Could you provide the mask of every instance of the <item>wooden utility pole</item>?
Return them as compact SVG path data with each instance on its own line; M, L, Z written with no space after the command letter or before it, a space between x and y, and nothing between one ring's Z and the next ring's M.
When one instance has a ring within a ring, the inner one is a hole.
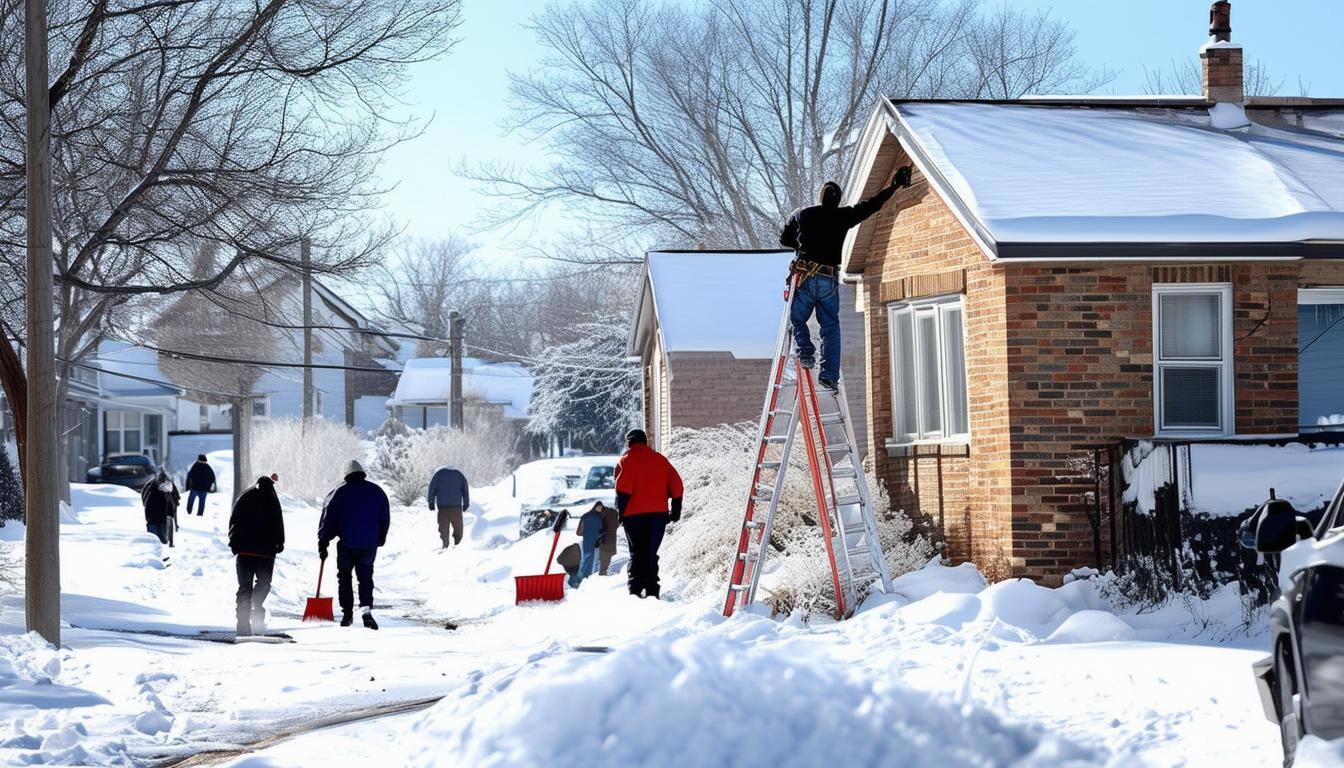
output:
M314 400L312 358L312 297L311 274L311 241L306 237L301 240L301 259L303 267L302 280L303 328L303 389L302 416L305 421L310 420L314 417Z
M25 0L26 154L27 303L27 378L28 382L25 496L26 534L25 595L27 627L55 645L60 645L59 518L58 514L60 451L53 317L53 277L49 134L50 118L46 0Z
M455 429L462 429L464 425L463 400L463 339L465 322L459 312L453 311L449 315L450 325L450 355L452 363L450 399L450 426Z
M231 401L231 426L234 458L233 477L233 501L236 502L238 498L250 485L254 479L250 463L250 434L252 418L253 399L246 396L241 396Z

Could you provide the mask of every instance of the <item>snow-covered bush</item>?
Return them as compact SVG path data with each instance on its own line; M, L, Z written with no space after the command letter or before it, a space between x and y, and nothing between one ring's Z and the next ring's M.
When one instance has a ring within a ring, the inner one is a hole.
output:
M354 431L343 424L319 419L304 422L294 419L279 419L256 423L252 429L251 464L258 476L274 473L280 477L276 488L282 493L302 500L318 503L343 479L343 468L351 459L362 460L364 452L362 441ZM246 482L253 482L256 478L246 478Z
M686 488L682 521L672 527L659 558L665 572L689 596L724 590L740 532L745 499L752 474L756 448L757 425L744 423L701 429L674 429L669 436L665 451L682 476ZM832 581L801 444L794 452L783 495L773 523L771 539L772 553L765 567L772 578L759 596L777 610L828 613L836 609ZM868 481L881 540L893 577L922 567L935 552L926 537L917 534L909 516L889 508L887 497L870 475Z
M434 471L444 465L455 466L465 474L471 484L477 486L492 484L510 472L516 464L515 440L512 431L501 418L486 413L472 414L463 431L441 426L422 430L409 430L403 433L395 429L381 429L374 441L374 458L371 470L393 498L409 506L423 500Z

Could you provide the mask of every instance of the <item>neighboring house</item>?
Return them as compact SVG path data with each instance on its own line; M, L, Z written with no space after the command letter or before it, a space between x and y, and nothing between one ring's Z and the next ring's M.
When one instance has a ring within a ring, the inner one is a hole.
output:
M519 437L527 421L527 408L532 394L533 377L525 367L516 362L488 362L474 358L463 358L462 385L464 401L464 418L469 421L486 412L493 412L502 418ZM447 425L451 403L452 360L448 358L416 358L406 361L399 375L395 391L387 405L408 427L419 428Z
M1087 467L1088 458L1130 437L1198 439L1295 434L1344 421L1344 226L1344 100L1242 97L1241 49L1220 33L1201 49L1205 94L1191 97L1027 99L1009 102L882 101L867 125L847 188L850 202L883 186L898 166L914 163L917 182L850 236L843 270L860 285L867 326L871 444L894 507L921 511L943 526L953 558L973 560L989 572L1053 579L1094 560L1094 533L1087 517L1101 484Z
M644 421L655 448L672 427L708 427L728 423L760 421L784 306L783 292L793 252L777 250L693 251L666 250L649 252L627 353L640 359L643 372ZM842 374L860 447L867 445L863 331L863 315L855 310L854 287L841 286ZM820 342L814 326L813 339Z
M184 407L183 390L171 384L158 365L157 354L152 350L120 342L104 341L99 344L97 354L89 363L100 369L97 374L97 460L115 453L139 453L150 456L156 463L168 463L168 433L178 429L179 413ZM83 481L84 474L71 464L71 480Z

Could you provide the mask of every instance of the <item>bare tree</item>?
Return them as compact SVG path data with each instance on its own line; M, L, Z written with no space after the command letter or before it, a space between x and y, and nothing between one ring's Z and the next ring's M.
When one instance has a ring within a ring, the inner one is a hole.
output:
M1152 70L1144 69L1145 79L1144 92L1151 95L1200 95L1203 90L1201 65L1195 58L1181 61L1171 61L1167 67ZM1243 89L1246 96L1274 96L1279 94L1287 78L1274 79L1262 60L1257 60L1244 67ZM1301 95L1308 95L1304 86Z
M758 246L773 243L778 223L794 208L810 201L823 179L839 177L849 167L862 124L878 97L1016 96L1037 89L1092 88L1108 78L1076 63L1069 27L1046 16L1025 16L1006 7L985 16L971 0L712 0L703 6L666 6L643 0L597 0L553 6L532 22L547 55L535 73L513 77L511 91L518 108L513 128L546 141L559 159L541 173L523 174L494 165L465 171L495 193L517 201L513 216L556 201L578 206L588 218L613 229L644 232L665 243Z
M475 277L475 268L470 258L475 246L459 236L454 235L440 240L415 240L401 243L391 261L383 269L384 277L379 288L379 303L386 318L441 341L419 340L416 351L422 356L442 356L448 351L449 315L454 310L461 312L471 303L472 295L480 290Z
M299 271L298 241L309 236L322 257L311 265L315 275L342 273L367 262L386 235L360 214L373 205L372 170L383 148L414 133L416 126L389 122L384 116L397 94L403 66L444 52L458 23L460 0L55 0L51 2L52 60L63 63L50 87L58 357L68 364L92 353L118 310L134 297L214 288L230 281L244 263L262 262ZM24 201L23 77L13 63L21 60L20 0L0 0L0 273L0 283L21 286ZM0 353L0 381L12 402L22 402L26 380ZM5 312L0 320L9 339L23 338L24 326L15 312ZM201 243L216 244L220 258L203 271L197 269ZM13 309L12 296L6 293L4 309Z

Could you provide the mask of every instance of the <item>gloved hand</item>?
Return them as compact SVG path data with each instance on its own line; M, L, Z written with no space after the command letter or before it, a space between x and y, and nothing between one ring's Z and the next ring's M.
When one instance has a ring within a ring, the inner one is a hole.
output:
M324 561L328 558L328 544L325 542L319 542L318 551L320 559Z
M278 554L284 551L284 546L281 544L276 546L275 553Z
M678 497L671 500L670 515L670 522L676 523L681 519L682 505L682 498Z
M913 168L909 164L898 169L892 180L892 185L899 188L912 186L912 174Z

